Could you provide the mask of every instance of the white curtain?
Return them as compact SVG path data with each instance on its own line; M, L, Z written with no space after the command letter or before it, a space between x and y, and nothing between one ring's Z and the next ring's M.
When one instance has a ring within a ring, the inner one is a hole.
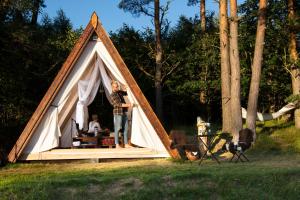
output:
M110 95L112 91L111 84L111 80L107 73L105 69L105 67L101 59L100 60L98 56L97 57L96 61L93 67L93 71L92 72L88 78L84 80L80 80L78 83L78 95L79 99L77 103L76 110L76 121L79 125L79 129L87 130L88 126L88 105L90 105L93 101L98 91L101 81L104 86L106 96L108 99L110 103L111 101Z
M78 95L79 99L77 103L76 110L76 121L79 125L79 129L87 130L88 128L88 116L89 118L88 109L88 105L90 105L93 101L98 91L98 90L100 83L100 77L99 62L97 62L94 66L94 68L91 75L88 79L84 80L80 80L78 83Z

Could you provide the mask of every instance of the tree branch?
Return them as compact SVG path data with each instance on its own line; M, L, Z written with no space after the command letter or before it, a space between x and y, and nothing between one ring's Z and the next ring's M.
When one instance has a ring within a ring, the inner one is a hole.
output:
M144 67L140 65L137 61L135 61L139 70L141 71L147 76L153 80L154 80L154 75L153 75L146 71Z
M139 3L140 11L141 12L147 16L153 17L154 19L154 14L151 13L140 4ZM151 9L153 9L152 7Z
M169 0L166 5L167 6L161 7L160 8L161 12L161 16L160 20L159 24L160 22L160 27L162 25L164 18L165 15L169 9L169 6L171 2Z
M173 71L177 69L180 63L180 61L178 61L170 70L170 71L162 76L161 81L162 82L163 82L165 78L169 76L169 75L173 73Z

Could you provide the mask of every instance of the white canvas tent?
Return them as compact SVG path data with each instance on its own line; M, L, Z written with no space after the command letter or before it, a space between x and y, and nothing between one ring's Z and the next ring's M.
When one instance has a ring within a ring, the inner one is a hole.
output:
M10 153L8 157L10 162L15 162L21 155L39 154L58 147L70 147L72 140L72 129L75 130L72 120L76 119L82 129L86 126L88 114L87 107L94 100L101 81L104 86L105 92L108 99L111 92L111 78L108 74L121 83L128 86L128 95L130 102L139 105L133 108L132 121L131 142L136 145L162 153L167 156L178 157L177 151L170 149L170 144L167 134L144 96L140 90L126 66L101 25L96 14L94 12L90 22L69 56L35 112L30 120ZM93 40L93 34L96 34L98 38Z

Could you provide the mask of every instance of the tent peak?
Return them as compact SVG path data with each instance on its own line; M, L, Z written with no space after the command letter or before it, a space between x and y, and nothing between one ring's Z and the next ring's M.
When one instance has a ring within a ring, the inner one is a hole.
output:
M98 17L95 11L92 13L91 20L92 27L93 26L96 30L96 28L98 24Z

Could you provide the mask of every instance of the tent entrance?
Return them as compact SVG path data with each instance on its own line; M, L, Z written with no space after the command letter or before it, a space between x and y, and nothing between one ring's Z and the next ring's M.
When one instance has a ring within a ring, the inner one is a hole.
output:
M88 67L83 74L84 74L74 86L77 91L76 95L77 97L76 103L74 102L73 110L71 111L73 117L68 119L68 125L72 127L68 129L64 132L65 128L61 127L63 137L60 148L73 147L72 143L74 139L79 140L82 145L79 147L88 148L114 146L114 129L112 107L110 98L111 88L111 80L117 80L96 53ZM93 137L94 130L88 124L93 121L92 115L98 115L98 121L102 130L105 130L105 132L100 131L100 135L97 137ZM130 133L131 127L128 127L128 140L130 141ZM128 120L131 121L131 112L128 112ZM78 132L78 128L83 131ZM65 136L67 133L70 137ZM128 126L131 126L130 121ZM111 136L108 139L107 136Z
M101 84L98 90L98 92L93 102L88 106L89 118L88 122L92 121L91 115L92 116L93 114L97 114L99 123L102 129L104 129L106 128L110 130L110 132L113 132L114 128L113 121L113 112L112 114L113 109L112 105L111 105L106 96L104 92L101 91Z

